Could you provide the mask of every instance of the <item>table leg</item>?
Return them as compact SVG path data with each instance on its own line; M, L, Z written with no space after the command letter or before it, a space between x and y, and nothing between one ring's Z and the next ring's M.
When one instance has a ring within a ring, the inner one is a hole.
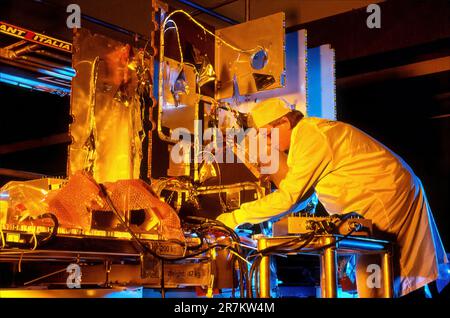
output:
M385 298L393 298L393 291L392 270L392 260L391 255L392 254L387 251L386 252L382 254L383 273L384 295Z
M337 277L336 273L337 265L337 255L335 247L331 246L324 249L321 255L321 292L322 298L337 298Z
M270 257L268 256L263 256L259 267L259 287L260 297L263 298L270 298ZM258 250L261 250L266 248L267 247L267 243L266 239L263 238L258 240Z

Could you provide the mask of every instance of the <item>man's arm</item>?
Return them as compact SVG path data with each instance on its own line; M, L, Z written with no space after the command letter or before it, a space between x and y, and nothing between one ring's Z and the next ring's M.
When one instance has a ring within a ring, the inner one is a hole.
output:
M332 158L332 154L326 138L315 126L309 125L296 134L292 136L294 142L291 143L289 169L287 175L281 182L278 190L258 200L251 202L242 204L240 208L231 213L222 214L218 219L233 228L240 224L247 223L257 224L268 220L274 217L279 216L290 209L293 205L311 189L322 176L327 173Z

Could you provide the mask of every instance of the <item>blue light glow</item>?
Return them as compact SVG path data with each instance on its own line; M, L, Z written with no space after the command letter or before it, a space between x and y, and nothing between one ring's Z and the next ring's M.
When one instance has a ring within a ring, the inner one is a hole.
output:
M9 198L10 196L8 192L0 192L0 200L10 199Z
M102 297L107 298L143 298L143 288L141 287L139 288L125 288L122 290L113 290L109 293Z
M358 294L355 292L349 291L345 291L341 289L343 288L338 288L337 293L337 298L358 298Z
M76 72L75 69L74 69L71 67L63 67L62 70L66 72L64 73L67 73L67 75L72 77L76 76Z
M70 94L70 88L64 88L59 86L53 85L43 82L37 81L32 79L26 78L4 73L0 73L0 82L14 85L22 87L44 91L61 95L65 95Z
M338 243L340 247L359 248L361 248L367 250L383 250L384 248L385 247L381 244L373 242L363 242L359 241L343 240Z
M14 81L6 80L8 79L2 79L0 76L0 82L2 82L8 84L14 85L18 85L18 83Z
M72 77L73 76L66 75L70 73L54 68L52 71L51 71L43 69L38 69L38 72L43 74L58 78L69 81L71 81Z
M73 68L69 67L64 67L62 68L53 68L52 71L63 75L69 79L67 80L71 80L76 74L75 70Z

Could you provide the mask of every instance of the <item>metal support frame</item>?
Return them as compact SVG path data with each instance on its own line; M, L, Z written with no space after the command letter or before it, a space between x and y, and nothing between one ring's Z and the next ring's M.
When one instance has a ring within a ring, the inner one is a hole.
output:
M310 254L320 256L321 278L321 294L322 298L336 298L338 285L337 282L337 254L378 253L382 255L382 259L384 294L384 298L393 298L392 255L391 251L392 247L390 242L362 237L350 237L346 238L341 235L322 235L310 242L302 251L292 254ZM259 270L259 290L261 298L269 298L271 289L270 282L270 256L263 256ZM258 238L258 251L292 240L296 236L270 237L263 236Z
M327 247L323 250L320 256L321 280L321 294L322 298L337 298L337 255L335 246L332 245L333 241L332 238L324 238L322 244Z
M270 257L268 256L263 256L260 263L259 275L260 293L260 297L263 298L270 298L270 292L271 288L270 283ZM267 244L267 239L265 238L261 238L263 239L258 240L258 250L262 250L268 247Z
M393 269L392 260L392 255L391 251L386 251L388 252L383 253L382 257L383 279L384 283L385 281L384 293L384 297L387 298L393 298L393 280L392 267ZM385 285L387 281L388 285Z

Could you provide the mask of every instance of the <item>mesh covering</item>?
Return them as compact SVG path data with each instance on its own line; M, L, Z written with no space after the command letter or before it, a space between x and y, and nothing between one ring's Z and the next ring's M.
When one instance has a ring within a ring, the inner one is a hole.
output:
M57 216L59 223L61 227L89 230L91 223L91 214L90 212L95 201L101 204L104 204L99 194L99 189L96 183L85 173L78 173L69 179L69 182L60 190L49 194L47 199L49 210Z
M141 210L145 211L145 220L139 226L133 225L132 228L137 232L147 232L158 233L160 239L170 239L185 240L181 227L179 218L175 211L167 204L161 201L147 184L140 180L122 180L117 182L103 183L114 206L125 220L129 220L129 212L133 210ZM111 208L101 194L99 187L89 174L83 172L78 172L71 177L65 187L48 197L49 208L58 218L62 227L78 228L86 230L90 229L92 216L92 211L111 211Z

